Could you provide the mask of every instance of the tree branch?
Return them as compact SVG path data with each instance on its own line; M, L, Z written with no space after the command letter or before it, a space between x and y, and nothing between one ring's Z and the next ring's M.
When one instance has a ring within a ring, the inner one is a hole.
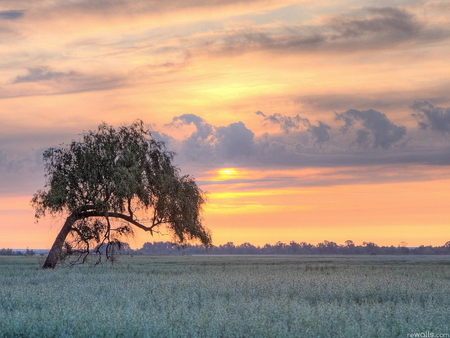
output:
M131 216L124 214L116 212L101 212L93 210L92 205L91 208L87 208L86 207L87 211L77 213L77 217L78 219L82 219L90 217L106 217L106 215L109 217L117 218L122 219L128 222L145 231L146 231L150 232L153 236L153 228L157 225L161 224L163 222L160 222L149 227L142 224L137 221Z
M130 217L133 217L133 214L131 206L131 198L128 198L128 210Z

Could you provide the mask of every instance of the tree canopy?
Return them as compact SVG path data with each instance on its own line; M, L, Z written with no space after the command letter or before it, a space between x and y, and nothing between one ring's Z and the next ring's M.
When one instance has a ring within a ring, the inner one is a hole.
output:
M198 239L205 246L211 246L211 237L208 229L201 224L201 214L202 206L205 202L205 196L192 177L187 175L181 176L180 171L173 163L174 153L166 150L164 142L155 141L140 119L130 126L122 126L117 129L104 123L100 124L97 130L84 133L80 141L73 141L69 144L47 149L43 154L46 182L44 189L33 195L32 203L36 211L35 215L37 219L48 214L67 213L67 219L55 241L43 267L53 269L61 258L64 244L69 254L74 248L65 240L69 235L73 237L76 243L83 246L84 258L88 255L92 245L101 246L104 242L107 247L114 243L119 243L115 234L131 234L134 226L152 234L162 225L166 225L178 243L184 243L189 240ZM111 220L120 220L118 227L112 227Z

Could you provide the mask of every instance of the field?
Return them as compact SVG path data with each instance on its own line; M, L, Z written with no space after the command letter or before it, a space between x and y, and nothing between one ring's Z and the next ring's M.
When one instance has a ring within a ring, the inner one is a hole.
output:
M323 256L213 257L195 257L122 257L112 266L62 268L51 271L39 270L39 258L14 257L0 257L0 337L323 337L414 337L450 337L450 256L413 256L391 257L382 256L348 257Z

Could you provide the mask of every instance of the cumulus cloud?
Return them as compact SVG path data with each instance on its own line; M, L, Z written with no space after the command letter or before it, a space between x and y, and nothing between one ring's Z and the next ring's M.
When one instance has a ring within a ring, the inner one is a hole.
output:
M289 134L290 131L294 130L298 130L302 125L305 126L309 125L308 119L302 118L298 115L292 117L283 115L279 113L272 114L267 116L263 113L261 111L257 111L256 114L264 117L265 122L279 125L281 129L284 133Z
M360 148L366 148L369 146L376 148L380 147L384 149L388 149L394 144L401 140L406 135L406 127L397 125L393 123L382 113L373 109L361 111L352 109L342 113L336 113L335 119L338 121L344 121L344 125L340 128L343 133L347 133L351 128L353 129L360 123L360 128L356 129L356 137L354 141Z
M331 129L331 127L321 121L318 121L318 125L317 126L310 124L308 130L312 135L315 139L317 143L321 144L330 140L330 136L329 132Z
M330 125L318 120L314 125L308 119L298 116L286 116L278 113L270 115L257 110L255 114L263 119L263 128L270 123L280 127L280 132L268 132L258 135L241 122L237 122L224 126L211 125L198 115L186 114L173 118L171 125L179 126L190 125L196 128L182 140L177 151L183 163L206 167L223 166L232 164L237 166L314 167L365 166L395 163L443 163L435 160L442 154L442 148L432 151L418 141L409 149L405 143L400 147L395 147L406 135L407 129L390 121L385 114L374 110L361 111L352 109L334 115L336 124Z
M229 160L242 157L249 157L254 151L254 133L246 127L244 123L241 122L233 123L225 127L217 127L216 134L217 139L216 148L218 155L224 159Z
M445 108L436 106L427 101L415 101L411 106L412 109L418 113L411 114L417 119L419 128L424 130L428 129L442 133L450 133L450 107Z
M351 109L344 112L335 114L335 123L330 125L320 121L313 125L308 119L299 120L299 130L294 127L287 134L280 126L280 131L273 133L273 129L262 134L258 134L249 128L242 122L236 122L221 126L212 125L200 116L193 114L185 114L174 117L170 123L165 126L167 133L153 131L154 138L168 142L168 149L177 152L176 162L184 169L197 175L214 168L227 166L280 169L329 168L317 177L273 177L265 179L258 178L260 184L287 186L304 186L338 184L364 181L382 182L406 179L425 179L418 169L411 170L408 175L404 174L409 166L428 164L439 165L450 165L450 156L447 144L433 143L420 136L421 132L416 130L408 135L410 141L401 147L393 146L405 138L406 128L395 124L383 113L373 110L362 111ZM0 192L17 191L19 185L21 191L32 192L42 186L42 162L39 151L17 152L11 144L6 152L4 147L0 147ZM432 111L438 108L429 103L420 102L413 105L426 119L425 108ZM276 115L278 122L288 121L287 116ZM377 176L365 174L372 168L377 168ZM447 108L440 108L441 117L449 114ZM256 115L264 119L270 116L258 111ZM246 178L245 183L251 184L254 180ZM179 132L187 136L180 140ZM402 173L392 172L401 167ZM430 133L430 137L437 133Z
M152 129L152 126L151 129L151 135L153 139L159 142L164 142L164 144L168 147L169 151L171 149L171 145L175 143L175 139L171 136L166 133L155 130Z
M170 125L177 127L183 125L188 125L193 124L196 128L196 132L191 135L191 138L200 139L206 139L212 135L213 131L213 126L209 124L202 118L194 114L184 114L180 116L174 117Z
M181 149L179 151L181 156L185 158L189 161L200 162L208 162L212 160L214 156L214 146L213 142L215 130L213 126L209 124L202 118L194 114L182 114L184 115L173 117L172 122L165 126L177 128L188 125L195 125L195 131L189 136L182 141Z
M254 114L264 117L263 121L267 121L265 125L268 123L279 125L281 130L286 134L288 134L292 131L301 129L302 127L306 127L308 132L312 135L316 142L321 144L325 142L330 140L330 136L329 132L332 128L322 121L318 121L318 125L313 125L307 118L303 118L298 115L292 117L283 115L279 113L276 113L271 115L267 115L260 111L258 111Z
M166 126L178 128L187 125L191 125L195 126L195 130L183 140L179 151L180 155L190 161L209 163L225 162L252 155L254 144L254 133L246 127L244 123L240 122L232 123L227 126L221 126L217 127L208 123L202 118L194 114L185 114L173 118L171 123Z

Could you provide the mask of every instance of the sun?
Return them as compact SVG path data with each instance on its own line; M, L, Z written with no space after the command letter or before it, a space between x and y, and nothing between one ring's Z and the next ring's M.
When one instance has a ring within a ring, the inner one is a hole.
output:
M235 177L238 173L238 171L236 169L232 168L225 168L218 170L217 173L220 178L226 180Z
M235 169L231 168L227 168L219 170L219 172L221 175L225 175L225 176L229 175L233 175L237 173L237 171Z

